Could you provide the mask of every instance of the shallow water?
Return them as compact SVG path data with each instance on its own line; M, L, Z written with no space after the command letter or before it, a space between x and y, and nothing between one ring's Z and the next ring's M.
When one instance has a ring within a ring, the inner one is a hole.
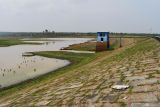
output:
M46 40L47 41L40 40L42 41L37 41L35 42L42 43L42 45L19 45L7 47L0 47L0 88L5 87L30 79L47 73L56 69L60 68L69 64L70 62L66 60L62 60L50 58L41 57L39 56L28 57L24 57L23 58L22 53L26 52L45 51L57 51L64 47L66 47L72 44L80 43L85 42L92 39L80 38L49 38L44 40Z

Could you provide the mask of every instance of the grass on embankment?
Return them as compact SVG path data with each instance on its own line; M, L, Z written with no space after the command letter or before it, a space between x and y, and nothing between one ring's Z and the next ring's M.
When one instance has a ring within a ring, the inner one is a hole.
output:
M37 52L33 54L43 56L45 57L52 58L65 59L70 61L71 63L70 65L59 69L44 75L30 80L28 80L19 84L11 86L7 88L1 89L0 92L0 97L1 97L12 94L15 92L17 92L23 89L30 87L35 86L42 83L46 83L48 81L58 78L59 76L63 76L63 75L72 71L77 68L82 66L88 63L93 60L96 56L95 54L85 53L77 53L65 52L61 52L58 51L54 52Z
M141 53L145 54L143 53L148 52L151 50L155 49L160 46L160 44L155 39L149 38L151 39L147 38L149 39L144 39L140 41L139 40L139 39L137 40L140 42L135 42L137 43L132 47L130 48L126 48L123 52L116 54L113 56L105 60L105 62L116 61L120 61L125 58L127 57L131 59L132 59L132 56L136 54L137 55ZM101 63L103 63L102 61Z
M28 81L22 83L2 90L0 90L0 97L6 96L27 88L33 87L34 88L39 85L46 84L51 80L53 80L60 77L65 75L69 75L69 73L74 73L75 69L82 67L88 63L92 62L94 59L94 62L99 61L99 57L100 59L108 55L107 52L102 52L94 54L88 54L64 52L37 52L33 54L44 56L51 58L66 59L71 61L73 63L68 66L62 68L50 73ZM119 61L127 57L133 57L131 56L136 54L136 53L149 51L155 48L157 48L157 46L159 46L157 41L153 39L148 39L140 42L136 42L136 44L130 47L125 49L125 47L123 51L117 51L119 52L110 57L108 57L100 62L99 64L101 65L105 64L105 66L109 63L113 61ZM117 52L116 50L112 52ZM88 69L90 69L89 67Z
M5 47L14 45L25 44L40 44L38 43L33 43L35 42L31 43L28 43L18 39L0 39L0 47Z

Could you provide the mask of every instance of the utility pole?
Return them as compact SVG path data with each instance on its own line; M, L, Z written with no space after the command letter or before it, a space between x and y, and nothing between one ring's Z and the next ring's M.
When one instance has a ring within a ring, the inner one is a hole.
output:
M122 46L122 33L120 36L120 49Z

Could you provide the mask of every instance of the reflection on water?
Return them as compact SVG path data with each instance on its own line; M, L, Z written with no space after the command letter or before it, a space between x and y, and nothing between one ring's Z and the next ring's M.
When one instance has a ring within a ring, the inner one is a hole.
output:
M7 47L0 47L0 87L4 87L9 86L22 81L33 78L40 75L44 74L59 68L69 64L69 62L65 60L54 59L37 56L29 57L22 57L22 53L26 52L41 51L56 51L61 49L62 48L72 44L85 42L91 39L77 38L51 38L50 39L46 39L49 41L35 41L38 43L42 43L42 45L19 45Z

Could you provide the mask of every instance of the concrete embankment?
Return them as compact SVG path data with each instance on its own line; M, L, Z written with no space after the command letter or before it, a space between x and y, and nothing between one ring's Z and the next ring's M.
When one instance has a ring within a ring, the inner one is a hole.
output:
M57 78L52 75L48 81L42 81L24 89L19 90L14 92L6 91L11 93L0 98L0 106L14 106L16 107L21 106L56 107L67 107L71 106L78 107L124 107L159 107L160 103L160 92L159 94L160 86L160 43L156 40L152 38L148 38L148 39L137 41L130 45L110 52L106 52L96 53L96 57L92 58L95 59L77 67L74 66L72 69L65 69L66 72L62 75L59 75ZM117 90L113 87L121 85L128 87L123 90ZM67 55L74 60L73 53ZM78 54L78 59L81 61L82 54ZM49 52L44 54L52 56L54 54ZM81 62L88 61L89 53L88 57L84 57L85 60ZM60 52L55 55L59 56Z

